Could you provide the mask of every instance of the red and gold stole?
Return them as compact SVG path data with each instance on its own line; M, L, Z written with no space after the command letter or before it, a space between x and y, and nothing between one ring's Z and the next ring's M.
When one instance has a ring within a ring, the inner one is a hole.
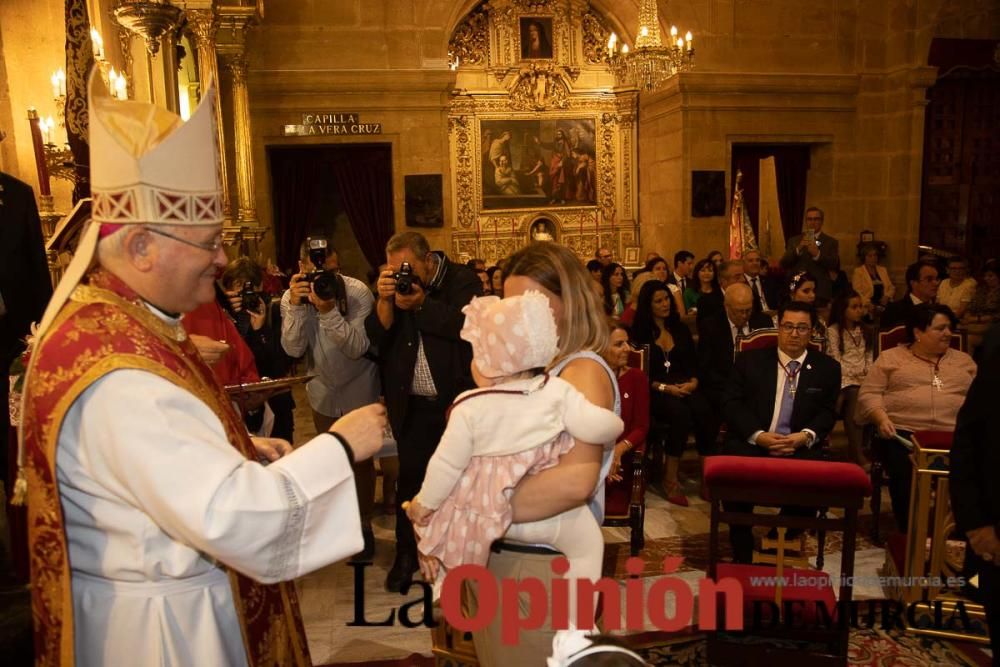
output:
M102 270L91 272L88 283L78 286L33 354L38 356L26 387L23 420L26 474L28 483L28 517L36 664L49 667L74 665L74 622L69 554L56 473L57 444L62 423L71 405L90 385L114 369L137 369L154 373L198 397L218 415L234 448L249 459L256 459L255 450L240 417L179 324L173 327L151 313L132 290L114 275ZM311 664L294 584L263 585L232 570L228 571L250 667Z

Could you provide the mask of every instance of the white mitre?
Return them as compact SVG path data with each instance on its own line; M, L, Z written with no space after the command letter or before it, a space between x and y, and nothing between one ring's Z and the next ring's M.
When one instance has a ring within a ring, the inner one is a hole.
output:
M61 308L92 265L99 239L116 231L124 224L158 224L204 226L220 225L223 221L218 149L215 126L216 87L210 81L198 106L186 122L170 111L151 103L112 98L95 67L88 82L90 167L92 202L91 218L82 236L73 258L55 291L38 328L38 336L43 335Z

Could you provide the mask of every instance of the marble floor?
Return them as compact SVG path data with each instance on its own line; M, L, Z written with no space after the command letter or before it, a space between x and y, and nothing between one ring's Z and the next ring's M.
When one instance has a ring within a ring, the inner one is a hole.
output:
M302 608L314 664L394 659L416 654L431 655L431 632L423 627L407 628L394 615L402 605L421 598L420 590L414 590L407 596L386 593L382 588L385 576L392 562L394 542L394 515L380 513L375 517L376 554L372 565L362 569L340 562L298 580ZM654 487L647 495L646 546L641 555L647 563L642 577L647 588L663 575L660 568L664 555L683 556L684 561L675 576L693 583L704 577L708 550L709 504L698 497L697 454L690 450L682 465L682 475L690 505L687 509L668 504ZM884 551L867 540L871 517L865 508L856 553L855 577L859 580L854 591L855 599L884 598L877 582L878 570L884 561ZM606 546L604 574L622 579L628 551L629 531L625 528L603 528ZM823 570L833 577L840 576L840 552L835 550L838 543L827 546ZM309 437L312 423L307 408L297 410L296 424L309 426L295 437L299 443ZM842 450L846 444L840 426L831 439L834 450ZM418 621L424 607L417 602L409 616ZM811 562L815 565L815 539L811 537L807 550L812 549ZM891 527L890 517L884 514L882 520L884 530ZM883 508L889 507L887 494L883 500ZM308 406L302 396L297 405ZM722 542L728 549L728 541L724 536ZM358 590L364 590L362 603Z

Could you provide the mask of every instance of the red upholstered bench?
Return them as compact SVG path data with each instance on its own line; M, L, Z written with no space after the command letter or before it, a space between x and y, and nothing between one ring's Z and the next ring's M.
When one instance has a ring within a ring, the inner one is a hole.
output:
M794 625L751 630L752 617L745 625L752 634L823 643L828 649L823 653L810 653L809 660L817 664L846 665L848 627L818 622L816 601L822 600L831 616L836 607L831 580L817 571L785 568L779 551L777 567L718 564L718 536L720 523L836 531L844 533L839 601L850 603L852 592L846 581L853 576L858 511L871 493L870 479L856 464L781 458L715 456L705 462L705 480L711 499L709 577L715 579L730 575L744 583L744 598L751 607L754 600L776 599L805 602ZM774 646L759 642L747 643L736 641L728 634L716 633L709 638L709 662L714 665L737 664L779 664L785 660L802 662L802 651L783 645ZM745 512L722 511L724 501L770 506L793 505L806 507L843 509L843 518L755 514L752 508ZM790 583L795 573L813 579L805 585L752 585L750 577L785 577Z

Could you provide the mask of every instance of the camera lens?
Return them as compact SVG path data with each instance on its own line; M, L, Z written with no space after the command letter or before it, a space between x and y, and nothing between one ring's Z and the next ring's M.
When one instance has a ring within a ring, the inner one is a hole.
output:
M313 281L313 289L317 297L325 301L333 299L336 295L337 290L335 274L328 272L320 272Z

